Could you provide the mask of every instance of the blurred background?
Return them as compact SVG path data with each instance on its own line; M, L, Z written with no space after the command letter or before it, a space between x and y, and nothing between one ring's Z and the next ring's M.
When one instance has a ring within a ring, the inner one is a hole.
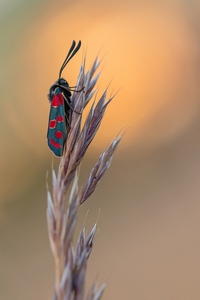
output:
M60 67L73 40L82 40L82 48L65 69L63 75L71 85L75 85L82 58L87 53L86 67L90 67L96 55L100 56L102 73L98 84L98 96L110 82L109 94L119 92L109 106L99 133L90 147L81 168L82 173L80 185L84 183L94 163L112 138L124 127L128 128L113 160L111 167L90 199L80 207L76 236L85 221L88 232L98 218L98 230L93 251L89 261L86 286L87 290L94 281L108 283L103 299L172 300L200 299L200 136L200 2L196 0L157 0L147 1L139 0L66 1L0 0L0 88L1 98L0 121L1 134L0 157L0 299L52 300L54 277L54 265L48 241L46 221L46 172L51 172L52 158L56 169L59 159L53 157L47 146L46 135L49 107L47 96L48 90L57 78Z

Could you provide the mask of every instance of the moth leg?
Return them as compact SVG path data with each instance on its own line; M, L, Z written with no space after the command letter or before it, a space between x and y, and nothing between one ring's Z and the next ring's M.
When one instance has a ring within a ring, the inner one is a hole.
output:
M68 100L65 96L63 92L62 94L64 99L68 105L72 110L73 111L78 114L81 115L81 112L79 112L73 109L73 108L70 104Z
M67 125L68 128L71 129L69 118L67 114L65 112L65 118Z
M70 92L70 91L79 92L83 91L85 94L84 88L85 90L85 86L84 86L79 90L74 89L78 87L76 86L69 86L67 87L63 85L59 85L60 88L61 86L61 88L66 90Z

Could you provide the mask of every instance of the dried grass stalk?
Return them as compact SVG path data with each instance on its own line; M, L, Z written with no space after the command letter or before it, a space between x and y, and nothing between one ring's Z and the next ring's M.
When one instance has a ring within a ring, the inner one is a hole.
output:
M48 188L47 195L47 217L48 231L51 249L55 263L55 279L54 300L83 300L85 293L84 288L87 262L93 246L96 229L96 223L87 238L85 232L85 228L83 228L78 239L76 249L72 245L73 236L76 222L78 206L84 202L92 194L101 178L104 174L110 165L113 154L122 137L115 138L101 155L91 172L85 184L80 191L78 187L78 176L77 170L89 146L97 132L103 118L106 109L112 98L106 100L107 89L97 102L92 104L84 125L82 122L82 112L93 96L95 92L95 86L99 77L100 73L94 76L99 66L99 61L97 58L89 71L85 74L85 63L81 66L76 89L80 91L84 85L84 91L80 92L74 92L72 96L72 107L81 114L71 111L70 122L70 128L63 156L61 158L57 174L52 170L52 194ZM99 300L102 296L105 284L98 290L95 283L88 293L87 300ZM65 208L66 193L70 190L70 193L67 210Z

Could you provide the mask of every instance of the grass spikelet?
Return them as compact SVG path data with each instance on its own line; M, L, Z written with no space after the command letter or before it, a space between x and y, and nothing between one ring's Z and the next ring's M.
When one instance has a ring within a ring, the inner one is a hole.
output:
M76 90L81 90L84 85L84 89L80 92L74 91L72 95L72 106L75 111L71 111L70 120L70 128L63 155L60 160L58 171L52 170L52 193L47 186L47 222L50 244L55 264L55 277L54 300L80 300L84 299L91 300L100 300L106 285L102 285L98 290L95 282L85 298L85 281L87 262L93 247L96 228L96 223L87 237L83 226L75 248L72 244L77 217L77 213L79 205L86 201L96 188L98 183L109 167L115 150L119 144L121 137L115 138L99 157L82 189L78 188L78 168L90 144L93 140L99 128L108 105L113 97L107 99L107 90L105 90L100 98L92 104L89 112L84 124L82 124L82 114L85 108L91 100L95 92L95 87L100 75L97 71L100 63L97 57L89 71L85 72L85 60L81 67L77 82ZM69 194L68 204L66 209L66 194ZM81 114L76 113L77 111Z

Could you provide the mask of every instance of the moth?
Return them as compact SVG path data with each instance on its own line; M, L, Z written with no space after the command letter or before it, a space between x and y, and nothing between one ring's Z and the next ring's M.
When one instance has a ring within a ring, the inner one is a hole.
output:
M66 143L68 130L70 129L69 117L71 110L75 111L74 110L71 105L71 92L72 88L69 85L67 81L63 78L61 76L64 69L73 56L77 53L81 46L81 41L78 42L77 47L75 41L73 41L71 46L65 59L60 69L59 74L58 80L51 86L49 92L48 97L50 104L49 123L48 121L47 139L49 148L51 149L56 156L62 156L65 143Z

